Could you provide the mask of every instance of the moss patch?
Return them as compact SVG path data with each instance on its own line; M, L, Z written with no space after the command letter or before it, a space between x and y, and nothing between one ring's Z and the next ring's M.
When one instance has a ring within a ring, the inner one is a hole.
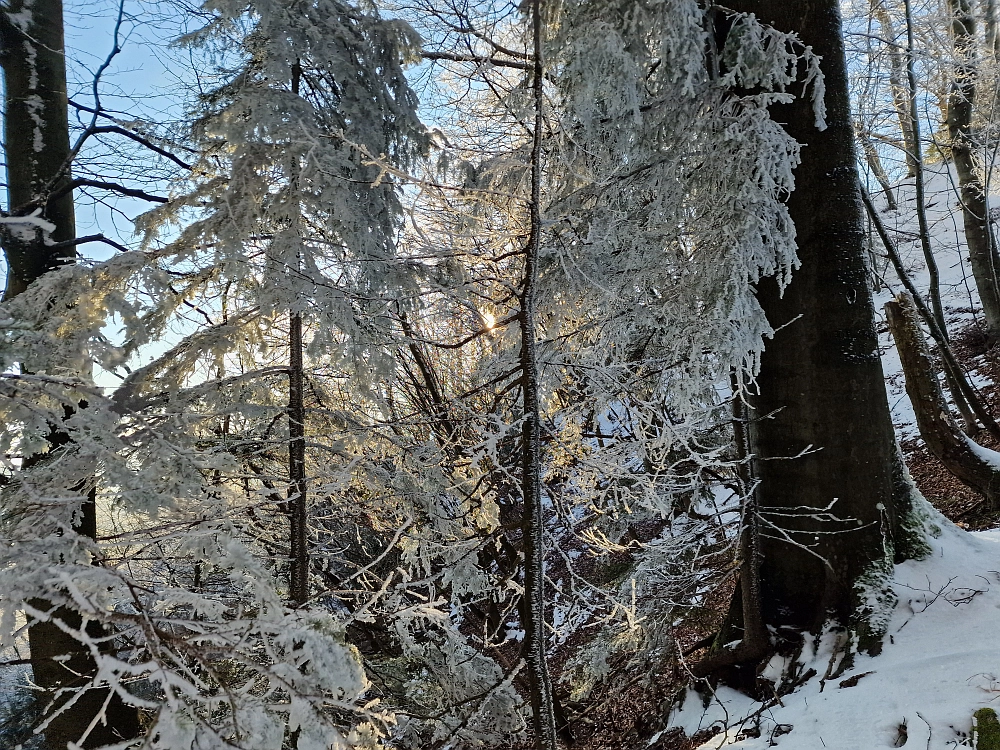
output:
M978 750L1000 750L1000 722L994 709L985 707L976 711L973 716L974 747Z
M855 583L854 591L855 603L855 613L850 626L856 636L857 650L875 656L882 651L882 640L886 633L891 616L899 598L891 587L893 568L890 555L874 563L869 568Z

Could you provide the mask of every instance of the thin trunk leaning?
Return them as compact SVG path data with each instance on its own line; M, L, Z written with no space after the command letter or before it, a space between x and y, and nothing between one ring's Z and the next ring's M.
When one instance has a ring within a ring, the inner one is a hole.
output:
M879 184L886 198L887 210L894 211L898 208L888 175L885 171L877 150L869 135L858 126L858 139L870 170Z
M906 291L884 306L890 331L896 343L905 376L906 390L914 409L920 434L928 448L955 477L982 495L992 508L996 508L1000 497L1000 454L986 451L965 435L957 423L952 417L935 374L935 369L922 331L913 298ZM997 457L995 463L989 460L990 453Z
M957 395L961 395L964 403L969 409L974 417L978 418L995 439L1000 440L1000 427L985 407L978 393L972 386L954 355L949 344L932 313L926 306L905 269L897 248L875 208L863 185L860 188L864 203L874 226L890 258L899 279L913 299L917 309L928 327L938 346L945 364L949 386L958 403ZM974 421L963 410L963 420Z

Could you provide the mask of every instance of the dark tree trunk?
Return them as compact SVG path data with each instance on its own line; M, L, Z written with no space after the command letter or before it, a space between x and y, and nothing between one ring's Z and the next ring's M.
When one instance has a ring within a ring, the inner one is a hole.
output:
M66 189L59 198L47 199L70 181L70 158L62 0L12 0L0 14L0 47L6 93L4 154L8 173L8 212L12 215L28 215L41 208L41 217L55 227L47 239L39 229L32 238L6 231L0 234L8 268L4 299L15 297L45 273L73 260L76 255L71 245L53 249L52 244L76 238L72 193ZM51 614L52 621L31 623L28 634L35 683L46 691L40 698L59 709L74 695L72 689L87 687L96 671L96 663L89 649L52 620L78 632L83 625L79 612L41 600L33 600L32 607ZM78 742L92 720L103 711L104 715L81 746L92 749L139 735L138 713L102 687L86 690L76 701L52 719L44 733L50 749L61 750L70 742ZM97 533L95 493L91 491L82 497L80 520L74 531L94 539ZM55 423L48 438L54 456L70 437ZM94 621L85 628L91 638L108 640L106 631ZM46 457L34 456L25 460L25 470ZM82 486L69 489L84 494ZM60 688L70 692L56 696Z
M0 49L6 92L4 127L8 183L8 210L11 215L28 214L41 207L43 217L56 226L50 238L55 242L71 241L76 236L72 192L44 203L54 178L60 187L70 180L70 172L65 167L70 154L62 12L62 0L40 0L27 4L22 0L11 0L5 13L0 11ZM31 242L3 233L3 246L8 263L8 273L4 296L6 300L25 290L29 284L47 271L72 260L75 255L73 248L54 250L44 244L40 234ZM26 25L15 24L11 19L26 14L31 18Z
M762 280L757 295L773 327L785 326L767 343L758 380L759 395L752 400L750 439L759 486L757 498L762 519L760 570L764 618L769 625L816 629L832 614L846 624L855 609L854 582L872 566L884 564L886 552L881 528L895 529L893 474L895 447L875 329L868 269L838 0L759 0L738 5L779 30L795 33L821 57L826 84L827 129L819 131L809 98L774 107L772 114L804 147L788 206L796 228L801 266L782 295L773 279Z
M1000 339L1000 285L996 263L996 254L988 221L986 192L976 170L971 122L976 92L977 62L975 20L969 0L948 0L948 6L952 15L951 32L956 60L954 75L948 100L948 126L951 155L957 172L963 211L963 220L971 266L981 301L989 339L994 342Z
M290 343L288 424L289 432L289 500L288 505L290 525L290 601L293 606L302 606L308 601L309 581L309 560L307 514L307 482L305 460L305 435L304 378L302 340L302 316L296 313L290 316Z
M288 406L289 458L288 467L289 475L290 563L290 600L293 606L304 606L308 599L309 585L308 512L307 480L305 456L305 425L302 314L292 311L289 316L289 402ZM292 67L292 92L298 96L302 72L301 64L297 61ZM293 164L290 171L293 183L293 189L297 189L298 175L298 166ZM297 267L294 272L301 273L301 269ZM301 266L300 257L296 262Z

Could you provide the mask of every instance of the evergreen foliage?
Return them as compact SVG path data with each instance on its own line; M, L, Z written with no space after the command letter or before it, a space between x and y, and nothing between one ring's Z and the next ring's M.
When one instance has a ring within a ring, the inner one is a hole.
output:
M542 497L551 654L576 639L559 693L582 701L622 669L640 669L643 680L679 655L673 628L701 612L710 589L728 577L745 493L730 436L730 403L752 383L771 328L753 293L764 276L786 283L799 263L787 207L800 147L768 115L768 105L808 96L823 127L823 84L812 50L746 15L725 16L732 29L717 49L716 13L695 0L567 0L542 3L543 106L531 98L529 15L507 3L475 2L458 9L430 1L390 8L331 0L211 0L196 12L201 25L176 41L197 63L203 86L191 94L188 127L168 141L194 155L166 188L170 199L136 219L139 243L105 261L64 264L0 307L4 480L0 493L0 649L19 644L27 617L45 620L54 606L72 607L85 621L72 635L95 654L100 682L143 711L143 747L254 750L498 745L525 734L529 698L519 650L525 627L521 434L527 381L521 331L531 210L539 217L536 322ZM305 606L289 602L289 327L297 315L302 321L310 579ZM74 530L86 492L97 493L98 538ZM47 232L44 217L3 217L14 231ZM91 362L122 379L114 389L99 388L88 375ZM85 622L101 622L109 635L94 638ZM56 428L69 438L56 447L45 440ZM428 80L420 110L414 81ZM535 114L542 129L532 157Z

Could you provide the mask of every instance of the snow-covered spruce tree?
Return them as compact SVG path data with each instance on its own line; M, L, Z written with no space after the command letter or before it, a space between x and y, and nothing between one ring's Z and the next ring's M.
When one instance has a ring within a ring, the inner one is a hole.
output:
M71 440L54 459L20 471L5 492L5 535L2 570L4 645L17 638L16 611L44 618L36 603L71 604L84 618L81 625L64 629L98 663L93 685L105 685L147 714L145 745L160 748L275 748L291 738L298 748L376 745L389 717L362 696L370 683L344 630L365 616L329 599L317 606L288 609L288 537L271 529L295 495L285 492L289 477L272 457L286 447L287 335L275 332L290 315L304 318L312 358L324 353L330 369L378 368L377 333L388 291L402 286L392 248L399 206L394 185L365 163L359 145L400 164L421 150L421 129L401 69L412 41L405 26L338 2L206 5L207 26L184 42L205 45L230 67L196 113L190 145L203 154L172 202L144 219L150 250L123 254L101 265L58 269L5 306L4 368L30 360L34 372L10 380L4 404L8 453L35 451L50 422L58 420ZM151 363L133 372L110 398L58 367L60 355L84 351L110 370L137 348L166 339L178 342ZM73 529L79 503L66 495L66 487L93 489L104 515L91 541ZM325 476L342 482L350 461L336 435L321 446L319 463L337 457ZM111 313L122 315L129 341L124 353L108 345L99 331ZM89 407L64 417L64 407L85 399ZM76 735L95 735L101 716ZM171 241L157 246L153 235L165 229ZM89 623L114 628L100 636ZM291 91L296 68L300 93Z

